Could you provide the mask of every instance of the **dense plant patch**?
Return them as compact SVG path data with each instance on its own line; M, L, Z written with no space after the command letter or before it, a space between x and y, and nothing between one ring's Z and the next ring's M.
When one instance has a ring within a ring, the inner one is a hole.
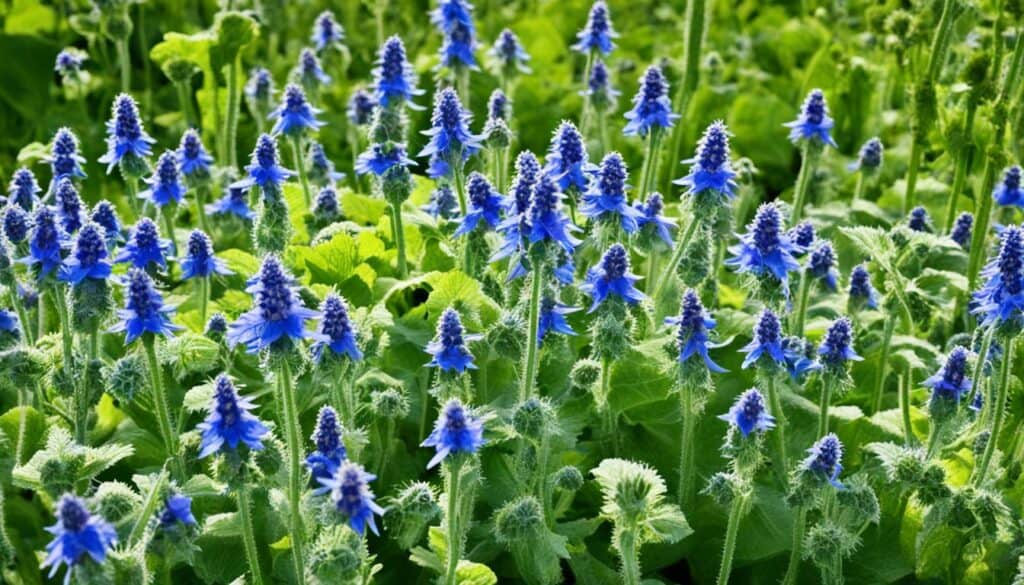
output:
M532 583L1024 583L1024 446L1020 338L1024 322L1024 196L1018 162L1024 125L1024 9L1019 0L683 1L530 0L160 1L15 0L1 7L0 173L10 181L0 211L0 581L13 584L286 583Z

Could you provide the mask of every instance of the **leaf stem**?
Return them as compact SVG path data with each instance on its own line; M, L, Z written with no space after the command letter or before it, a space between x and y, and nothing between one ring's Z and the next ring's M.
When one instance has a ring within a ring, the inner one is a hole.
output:
M459 496L463 464L462 455L456 455L447 459L446 493L447 505L446 517L447 527L447 553L444 585L457 585L457 569L462 553L462 538L460 516Z
M312 209L312 196L302 154L302 137L297 134L290 137L290 141L293 157L293 163L298 174L307 210Z
M294 567L297 583L303 585L305 568L304 555L305 536L301 512L302 480L302 451L299 415L291 371L286 357L281 357L278 369L278 397L287 446L288 454L288 492L290 513L289 518L289 529Z
M990 434L980 464L976 467L973 485L978 486L983 485L992 461L1005 418L1007 397L1010 389L1012 364L1016 340L1008 335L1003 343L1005 351L1000 364L999 378L995 398L992 402L991 411L993 416Z
M805 141L800 150L802 159L801 165L794 190L793 205L791 220L791 225L795 225L803 218L803 208L805 204L811 180L817 161L818 154L816 149L812 148L809 141Z
M163 381L162 370L156 355L156 337L152 334L146 333L142 340L153 393L152 399L160 433L162 437L167 456L171 461L173 475L176 480L182 483L185 479L184 464L179 452L178 434L176 428L172 423L167 397Z
M540 300L543 282L542 274L543 266L535 265L531 275L531 291L528 312L528 327L526 345L527 349L524 373L520 386L519 401L524 401L533 394L539 348L538 338L539 322Z
M777 386L775 373L771 371L765 371L763 376L771 410L776 422L776 426L773 433L776 443L776 449L779 462L778 472L783 484L785 484L789 467L786 449L785 433L786 419L781 400L780 393Z
M241 483L236 491L236 496L239 519L241 526L242 536L245 552L250 569L253 585L262 585L263 580L256 543L251 515L251 499L249 489L245 483Z
M874 407L873 412L877 413L881 411L884 393L884 390L888 367L888 359L895 327L895 320L891 318L886 318L884 325L882 343L880 350L879 364L876 370L874 393Z
M726 533L719 573L717 579L717 585L727 585L730 577L740 522L742 518L746 497L744 494L733 498L730 508Z
M785 576L782 585L794 585L797 581L801 561L804 535L806 528L806 522L807 510L802 505L794 510L795 514L793 525L793 533L790 558Z

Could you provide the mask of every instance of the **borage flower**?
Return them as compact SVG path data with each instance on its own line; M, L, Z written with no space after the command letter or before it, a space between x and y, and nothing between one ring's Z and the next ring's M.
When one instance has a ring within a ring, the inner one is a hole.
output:
M640 212L630 205L626 195L628 171L621 155L615 151L605 156L588 190L583 194L580 210L585 216L597 220L612 220L616 219L626 233L631 234L639 229Z
M816 233L812 223L807 219L788 230L787 234L792 242L801 249L792 252L794 256L799 257L803 256L806 251L810 250L816 239Z
M696 196L707 191L729 201L734 198L736 186L735 178L737 174L731 167L729 140L730 133L723 121L719 120L708 126L698 143L695 156L681 162L691 165L690 171L685 177L675 180L674 184L685 187L689 195Z
M644 137L653 130L660 130L671 128L680 116L671 110L671 104L668 94L668 84L660 67L652 65L645 72L640 81L640 87L633 101L634 107L623 116L629 121L623 129L623 134L627 136L637 135Z
M791 129L788 137L795 145L804 141L817 145L826 145L838 147L831 135L831 131L834 125L834 121L828 114L828 109L823 92L819 89L812 89L806 98L797 119L783 125Z
M112 247L122 240L122 230L121 223L113 204L106 200L100 200L94 207L90 216L90 220L100 226L104 229L108 245Z
M125 246L115 259L115 263L129 263L136 268L148 268L151 263L163 269L167 267L167 258L171 245L169 240L161 238L157 225L150 218L142 217L132 229L128 241Z
M585 143L582 136L574 124L568 121L563 121L555 130L546 159L545 172L551 175L557 182L560 189L564 191L574 188L581 192L586 190L591 181L591 177L599 168L589 162Z
M363 89L358 89L351 94L347 104L346 111L347 118L354 126L359 127L367 126L372 120L374 110L376 107L376 103L372 95Z
M806 271L808 275L816 279L824 285L829 291L835 291L837 287L838 272L835 266L836 261L834 252L830 242L823 240L818 245L811 254Z
M348 519L350 527L362 537L367 527L375 534L379 534L373 515L383 515L385 511L375 501L375 497L368 485L370 481L376 480L376 476L367 472L360 464L350 461L344 461L338 468L335 475L328 479L319 479L320 483L330 490L330 495L338 511Z
M63 49L59 52L55 60L54 71L64 77L69 77L74 76L80 73L83 63L87 59L87 55L73 47Z
M405 145L393 143L371 144L367 150L358 156L354 167L357 175L363 175L371 173L377 176L382 176L395 165L407 166L416 166L415 162L407 156Z
M508 96L500 89L493 90L488 99L487 106L488 120L501 120L508 121L509 109L509 103Z
M451 88L444 88L436 94L434 111L431 120L432 128L421 133L430 138L428 144L420 151L419 156L424 157L436 156L436 160L432 161L431 172L432 177L447 176L451 171L452 165L459 165L481 149L481 138L471 133L469 127L472 115L464 109L456 92Z
M501 221L501 211L504 205L504 197L496 191L483 175L477 172L472 172L467 179L467 191L469 207L467 214L462 219L458 228L454 233L455 238L476 230L483 223L484 229L496 228Z
M733 257L726 260L725 264L742 273L750 273L758 276L771 275L785 287L788 283L788 273L800 268L793 254L801 250L784 231L783 218L776 202L763 204L759 207L754 219L748 226L748 233L739 236L739 244L729 247Z
M852 346L853 337L852 332L852 324L848 318L842 317L835 320L826 332L818 351L822 364L826 369L835 370L842 368L849 361L860 361L864 359L856 353Z
M310 41L313 41L315 47L318 52L322 52L326 49L334 47L341 48L345 35L342 26L337 22L333 13L329 10L325 10L316 18Z
M62 281L77 285L86 279L105 280L111 276L112 266L108 258L108 249L105 232L102 227L91 222L84 225L77 235L71 254L64 262L59 271L58 278Z
M39 201L38 194L42 191L33 172L25 167L21 167L14 172L8 187L8 196L5 203L16 205L27 212L33 212Z
M467 409L458 398L451 398L442 408L433 430L429 436L420 445L424 447L434 447L436 452L433 458L428 462L427 469L433 468L451 454L471 454L477 452L485 442L483 435L483 421Z
M130 95L122 93L115 98L112 107L112 117L107 123L107 141L108 151L97 161L107 165L107 172L110 173L116 165L126 160L133 163L151 155L151 146L156 141L146 133L143 128L136 103Z
M230 188L248 189L254 186L262 188L279 188L284 181L296 174L292 171L281 167L277 143L274 137L263 133L258 139L255 147L251 155L251 163L245 167L247 173L246 177L231 184Z
M956 219L950 232L949 237L965 251L969 251L970 247L970 242L972 238L972 233L974 218L970 212L962 212Z
M307 337L318 341L326 341L326 336L305 330L306 322L321 314L304 306L294 287L294 280L275 256L266 256L257 275L248 281L246 291L254 297L253 307L230 325L227 338L230 345L244 345L248 353L256 353L281 341L297 341Z
M3 231L7 241L13 244L19 244L25 240L30 230L30 221L28 215L20 206L14 205L9 205L5 207L3 214Z
M184 197L187 190L181 179L178 164L178 155L173 151L166 151L159 156L153 175L143 180L149 187L138 194L139 198L150 202L158 208L162 208L168 205L180 203Z
M822 370L822 366L817 360L816 349L813 343L795 336L787 336L782 341L782 346L786 369L792 380L798 383L802 382L809 373Z
M621 92L614 88L611 84L609 73L606 65L600 58L596 58L588 80L586 88L580 92L585 97L589 98L590 102L598 112L602 112L614 109L617 99Z
M527 215L528 230L526 234L531 244L539 242L550 242L559 244L565 251L571 253L580 241L573 237L570 232L580 231L562 211L562 195L557 186L547 174L541 174L533 187L531 200Z
M206 150L197 131L190 128L182 134L178 150L175 152L181 174L188 178L197 178L209 176L214 159Z
M59 268L63 261L63 251L68 247L68 237L57 221L54 213L48 206L40 206L36 210L33 220L33 226L29 234L29 254L18 261L24 264L36 268L36 278L42 279Z
M739 352L747 354L742 365L744 369L761 362L769 366L784 366L786 362L786 357L783 347L783 338L779 318L774 312L766 308L761 313L753 329L752 341Z
M926 209L921 206L919 206L911 210L907 223L907 227L912 231L924 233L932 233L933 231L931 219Z
M331 187L324 187L318 193L315 199L313 211L314 217L319 220L332 221L340 216L341 211L336 190Z
M192 498L178 493L175 493L166 498L164 507L159 516L160 525L165 528L170 527L178 523L188 526L196 526L197 522L191 510L192 502Z
M467 369L476 369L472 354L466 346L468 342L478 341L484 337L480 334L465 334L458 312L452 308L447 308L438 320L436 336L426 347L425 351L433 357L427 366L440 368L443 372L455 372L461 374Z
M322 111L310 104L303 89L295 84L289 84L285 89L281 103L268 117L272 120L276 120L272 129L272 134L283 134L289 137L300 136L310 132L317 132L325 123L315 117Z
M674 241L671 232L677 228L675 221L662 215L664 204L661 194L657 192L652 192L645 202L636 201L633 206L640 215L636 219L638 226L640 230L650 229L661 240L670 247L674 246Z
M1001 325L1005 323L1024 324L1024 240L1024 235L1019 227L1012 225L1005 228L1002 233L1002 241L998 255L989 262L980 274L987 279L980 289L974 292L972 302L973 306L972 313L979 316L983 326Z
M124 294L125 306L117 311L119 321L108 331L126 333L125 343L129 344L144 334L172 336L175 331L183 328L170 322L176 308L165 304L162 296L157 290L151 278L143 269L131 268L126 277L121 280L126 289Z
M708 349L720 347L725 344L709 343L709 332L716 327L716 322L708 313L701 303L698 294L692 289L688 289L682 296L679 316L666 317L664 323L677 328L678 361L682 363L687 361L695 355L700 357L708 370L718 373L728 372L712 360L709 355Z
M932 391L932 400L949 400L959 404L962 397L970 393L972 386L972 381L967 375L968 361L970 354L968 350L961 346L956 346L949 354L939 371L921 383Z
M214 215L225 215L230 214L245 220L250 220L254 218L255 214L249 207L245 189L232 186L228 186L224 191L224 196L205 206L206 213Z
M197 228L189 234L186 256L181 260L182 278L186 280L193 278L206 278L216 274L223 275L228 275L233 273L226 265L224 261L214 256L212 241L209 236Z
M1021 182L1022 170L1020 166L1012 166L1005 170L1001 181L997 184L993 190L992 196L998 205L1005 206L1011 206L1024 207L1024 192L1021 188Z
M517 73L527 74L531 73L531 69L526 65L530 59L515 33L506 28L499 33L498 37L489 52L499 71L505 75L509 75Z
M323 339L314 343L311 349L312 354L318 362L322 357L325 349L338 356L347 356L350 360L357 361L363 359L363 354L358 345L355 331L350 319L348 306L345 300L338 295L333 293L327 295L320 307L321 319L318 332Z
M250 399L239 395L234 385L226 374L221 374L216 378L214 395L208 408L209 413L205 420L196 427L201 432L201 439L198 458L204 458L216 452L235 451L241 443L253 451L263 450L262 438L270 432L263 422L249 411L256 407Z
M555 298L548 296L544 296L541 301L538 318L538 343L542 342L548 332L552 332L572 336L577 334L572 328L565 317L582 309L568 306L558 302Z
M834 487L838 489L846 489L837 479L843 468L841 462L843 451L843 447L838 437L834 433L830 433L816 442L812 447L807 450L808 456L801 464L803 469L818 474L825 479Z
M43 568L50 567L48 578L53 578L62 564L68 565L64 580L64 585L70 585L73 567L84 563L87 556L97 563L104 563L108 551L118 542L117 534L113 527L100 516L90 514L83 500L71 494L64 494L56 504L57 523L44 529L55 537L46 546L47 555L40 566Z
M473 70L478 69L475 53L478 45L473 27L459 22L449 31L444 33L444 37L440 50L440 61L438 65L452 69L464 67Z
M875 172L881 167L883 160L883 154L884 148L879 138L875 137L870 139L862 145L856 161L847 166L850 171L861 171L866 173Z
M577 35L578 42L571 47L575 50L582 53L600 52L605 55L611 53L615 46L613 40L619 35L613 30L607 5L604 0L597 0L592 5L586 26Z
M80 166L85 163L85 159L80 153L79 140L69 127L63 127L58 129L54 136L51 146L50 155L43 160L50 164L54 183L65 177L76 179L86 178L86 174Z
M294 74L307 90L315 90L321 86L329 84L332 80L330 76L324 72L320 61L315 52L309 48L305 48L300 52L299 61L294 72Z
M76 233L85 221L82 201L78 191L69 178L65 177L59 181L54 192L54 210L58 217L64 231L68 234Z
M748 437L752 431L765 432L775 427L775 417L768 413L764 397L757 388L750 388L739 396L726 414L718 415L719 419L727 422L732 426L740 431L743 437Z
M871 282L869 273L863 264L859 264L853 268L850 274L849 289L848 293L851 300L863 304L870 309L874 309L878 307L878 294Z
M443 33L451 32L456 26L461 25L469 27L473 27L474 23L472 17L473 5L467 0L439 0L438 7L430 12L430 21Z
M344 173L336 171L334 163L327 157L323 147L319 142L311 141L306 154L308 172L310 181L321 186L325 186L332 185L345 177Z
M411 65L407 60L406 51L401 39L396 35L387 39L381 49L376 65L373 71L376 101L383 107L388 107L393 104L407 103L411 109L423 109L411 101L417 96L421 95L425 92L417 87L417 77Z
M332 478L342 462L346 460L347 454L345 446L342 440L342 428L335 410L329 406L323 406L319 411L315 429L311 438L317 448L305 458L305 463L311 474L314 484L320 483L320 480ZM329 491L329 486L317 487L316 493L321 494Z
M420 208L435 218L441 217L449 220L457 215L458 206L458 202L456 197L450 186L446 184L441 184L430 195L429 202Z
M600 304L610 297L617 297L628 304L635 304L645 299L645 295L633 286L641 278L629 272L629 256L627 251L621 244L615 243L605 252L599 265L592 268L588 271L585 284L580 287L581 291L592 297L593 303L587 313L595 311Z

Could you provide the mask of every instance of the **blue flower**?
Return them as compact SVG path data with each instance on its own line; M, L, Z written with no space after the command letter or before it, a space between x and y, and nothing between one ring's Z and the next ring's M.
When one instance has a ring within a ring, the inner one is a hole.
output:
M344 461L338 468L336 473L333 477L326 479L319 479L320 483L330 490L330 496L338 511L348 518L350 527L359 535L363 535L367 526L375 534L379 533L375 522L374 515L383 515L385 510L375 503L375 497L369 488L368 483L376 479L375 475L368 473L360 464L350 461Z
M729 132L723 121L719 120L709 125L698 143L695 156L681 162L691 165L689 174L682 178L675 180L674 184L686 187L689 195L694 196L709 190L715 195L730 200L734 198L736 185L735 178L738 174L731 168L729 141Z
M701 358L708 370L718 373L728 372L709 357L708 349L721 347L721 344L709 343L709 332L716 327L716 323L703 306L696 292L692 289L688 289L682 296L679 316L673 316L665 319L665 324L678 327L677 336L677 342L679 351L678 360L681 364L696 355Z
M571 232L579 230L562 211L562 195L557 186L547 174L541 174L537 180L532 191L532 197L528 211L528 229L527 236L531 244L539 242L551 242L559 244L566 251L571 253L580 242L572 236Z
M501 220L501 211L503 207L504 199L502 195L496 191L483 175L475 171L467 178L467 191L469 207L468 212L460 222L458 229L454 233L455 238L476 230L482 220L485 229L497 227Z
M664 129L672 127L674 122L680 116L671 111L671 104L668 94L668 84L660 67L653 65L646 70L640 81L640 87L633 100L634 108L625 114L625 118L629 121L623 129L623 134L627 136L638 135L644 137L652 130Z
M322 145L316 141L311 141L307 153L309 179L314 183L323 186L331 185L344 178L345 174L336 170L333 162L327 158L326 154Z
M41 279L59 268L63 261L63 251L68 245L68 236L58 223L54 213L49 207L41 206L36 209L33 221L33 226L29 234L29 255L18 261L22 263L37 268L36 277Z
M280 259L268 255L263 261L259 273L249 281L246 291L254 297L253 307L231 324L227 338L230 345L245 345L247 353L256 353L280 341L311 338L315 341L326 341L325 336L307 331L305 327L307 321L319 317L319 313L304 306L294 287L294 280L282 265Z
M968 407L972 411L975 413L979 413L983 410L984 402L984 397L982 391L976 391L971 402Z
M252 219L256 214L249 208L245 188L229 186L224 191L224 196L205 206L206 213L216 215L230 214L246 220Z
M54 71L63 76L68 76L75 75L79 73L86 57L82 52L75 48L67 48L60 51L55 60Z
M208 408L209 413L205 420L196 427L202 433L198 457L202 459L218 451L236 450L241 443L252 450L263 450L263 445L261 439L270 432L263 422L249 411L256 407L250 399L239 395L233 384L226 374L221 374L216 378L214 396Z
M68 585L71 581L72 567L84 562L87 555L97 563L105 562L107 552L118 540L117 534L113 527L101 517L90 514L83 500L71 494L64 494L56 504L57 523L45 529L54 537L46 546L47 555L40 568L51 567L48 578L52 578L63 564L68 565L63 584Z
M330 350L333 354L347 356L350 360L357 361L363 359L363 354L357 345L356 333L351 322L347 302L341 297L332 293L325 298L320 308L320 312L322 316L318 330L321 340L316 342L312 347L312 354L317 360L321 359L325 348Z
M883 154L884 150L883 145L879 138L875 137L870 139L863 144L859 152L857 161L856 161L847 166L850 171L855 171L860 170L866 173L875 172L880 168L883 162Z
M129 263L136 268L148 268L151 263L161 268L167 268L167 255L171 246L170 240L160 238L158 226L149 218L143 216L132 229L128 241L115 259L116 263Z
M843 468L841 462L843 451L843 447L838 437L832 432L817 441L812 447L807 450L808 456L802 463L802 467L807 470L821 475L833 486L838 489L844 489L844 485L837 480Z
M972 313L979 316L984 326L999 325L1005 322L1024 323L1024 243L1022 239L1024 235L1019 227L1011 225L1003 229L1001 246L998 255L990 261L981 272L981 276L987 279L980 289L973 293L973 308Z
M151 145L156 141L144 131L139 115L138 108L133 98L127 94L122 93L115 98L112 108L112 117L107 123L107 152L97 161L107 165L107 172L110 173L114 167L125 159L141 159L151 155Z
M372 120L373 114L376 104L374 97L369 93L363 89L358 89L351 94L347 104L346 113L349 120L354 126L359 127L368 125Z
M247 82L244 90L247 97L251 100L260 104L269 104L274 95L274 84L272 75L266 68L259 67L253 69Z
M972 234L974 216L969 212L962 212L956 219L950 234L950 238L956 243L965 251L969 251Z
M476 369L472 354L466 345L469 342L480 340L483 336L479 334L465 334L458 311L452 308L446 308L437 323L437 330L435 338L426 346L425 351L433 357L428 363L427 367L437 367L446 372L464 373L466 369Z
M597 0L593 4L589 13L588 21L584 29L577 34L578 42L571 47L575 50L582 53L600 52L606 56L616 47L613 41L619 35L613 30L607 5L604 0Z
M214 159L206 150L197 131L191 128L183 132L176 155L180 171L185 177L204 177L209 175Z
M620 244L616 243L611 245L602 258L599 265L590 269L586 276L586 282L580 289L594 300L588 312L593 312L602 302L614 295L628 304L635 304L647 298L633 285L641 278L629 272L629 256L627 250Z
M80 229L85 219L82 202L78 191L69 178L65 177L59 181L54 192L54 198L55 202L54 209L64 231L68 234L72 234Z
M474 70L478 69L475 54L477 47L477 41L475 37L475 31L472 26L457 22L450 31L444 33L444 37L440 50L440 59L439 66L447 67L453 69L464 67Z
M61 281L67 282L77 285L86 279L105 280L111 276L112 266L108 258L108 248L104 229L95 223L91 222L84 225L77 235L72 251L61 267L58 276Z
M742 365L743 368L748 368L761 361L770 366L781 366L786 364L786 357L783 347L783 338L779 318L774 312L766 308L761 313L753 329L753 334L751 342L739 351L747 354Z
M113 246L121 239L122 231L120 220L114 207L108 200L101 200L93 208L90 219L95 223L104 229L105 234L109 246Z
M950 353L939 371L924 381L923 385L932 390L932 400L944 399L953 401L959 404L962 397L970 392L972 388L972 381L967 375L969 351L961 346L956 346Z
M538 344L542 341L548 332L560 333L560 334L573 336L577 334L566 320L566 316L581 310L577 307L572 307L562 304L552 297L546 296L541 300L538 322Z
M671 233L677 227L675 221L662 215L664 204L660 193L652 192L645 202L636 201L634 207L640 215L636 220L640 230L650 228L667 246L672 247L674 243Z
M488 120L503 120L508 121L509 111L509 101L507 95L500 89L495 89L489 96L487 108L488 116Z
M408 157L404 144L388 143L370 144L368 149L357 157L355 168L357 175L363 175L371 173L377 176L382 176L394 166L399 165L408 167L417 164Z
M472 16L473 7L471 3L466 0L440 0L436 9L431 11L430 16L431 23L435 25L441 32L446 33L450 32L459 25L474 27Z
M1024 207L1024 193L1021 189L1021 178L1022 172L1021 167L1016 165L1005 169L1002 180L994 187L992 195L997 204L1004 206L1011 206Z
M406 101L411 109L420 109L420 107L412 103L413 97L424 94L423 90L417 88L417 77L411 65L407 60L406 51L401 39L396 35L387 39L380 50L380 55L373 71L376 101L383 107L388 107L393 103L399 105Z
M852 324L848 318L842 317L835 320L828 329L818 351L823 366L828 369L837 370L843 367L849 361L859 361L863 360L854 350L852 346Z
M533 190L541 173L541 167L535 155L528 151L521 151L517 157L515 163L516 174L512 181L509 193L505 200L507 217L496 229L504 236L501 246L490 259L491 263L510 256L525 249L524 239L530 234L529 217ZM509 280L527 273L520 262L516 260Z
M160 524L164 527L169 527L179 522L188 526L193 526L198 524L191 510L192 498L175 492L166 499L164 508L160 515Z
M282 182L293 176L294 172L280 166L280 161L276 139L272 135L262 134L258 139L251 156L251 163L244 168L248 172L246 177L231 184L231 188L246 189L256 186L264 189L269 188L279 189Z
M324 10L317 18L315 22L311 39L317 51L322 52L326 49L332 47L340 47L345 37L344 31L341 25L337 22L333 13L329 10Z
M172 336L175 331L182 328L170 322L176 308L165 304L162 296L156 288L150 276L141 268L131 268L121 283L126 289L124 293L125 306L117 312L119 321L108 331L126 333L125 343L129 344L141 336L148 333L155 335Z
M768 413L763 395L755 388L750 388L739 396L726 414L720 415L719 419L727 422L740 431L744 437L748 437L750 433L756 431L765 432L775 427L775 418Z
M531 72L527 64L530 59L515 33L506 28L499 35L489 53L498 65L502 72L506 74L517 72L527 74Z
M613 109L617 101L620 92L611 85L610 79L607 67L600 58L596 58L589 77L586 88L580 93L585 97L589 98L590 102L598 112L602 112Z
M313 213L317 219L330 221L336 218L340 215L341 211L336 190L332 187L325 187L320 190L315 199Z
M790 239L799 249L794 251L793 256L798 257L803 256L812 246L816 239L816 234L813 225L809 220L806 220L790 229L787 233Z
M39 201L38 195L42 190L37 181L34 173L25 167L21 167L14 172L8 188L8 194L7 203L17 205L25 211L30 212L34 210Z
M305 462L311 474L314 485L325 479L333 477L342 462L346 460L347 454L345 446L342 440L342 428L335 410L329 406L323 406L318 413L317 422L314 432L311 438L317 448L307 456ZM318 487L316 493L322 494L330 490L326 487Z
M911 210L907 225L909 229L916 232L931 233L933 230L931 226L931 220L925 208L920 206L918 206Z
M189 234L186 255L180 262L183 280L194 278L206 278L215 274L226 275L233 273L228 269L224 261L214 256L213 245L209 236L199 229L195 229Z
M432 129L421 132L430 138L428 145L420 151L419 156L426 157L435 155L449 165L460 164L481 148L481 138L471 133L468 127L472 117L470 113L464 109L456 92L451 88L444 88L436 94L434 111L431 119Z
M0 331L11 332L15 332L20 330L20 327L17 314L4 309L0 309Z
M630 206L625 192L627 188L628 171L621 155L615 151L604 156L594 179L582 197L580 210L586 217L597 220L613 221L617 219L626 234L631 234L639 229L638 221L641 216L639 211Z
M44 160L50 164L54 183L65 177L76 179L85 178L86 174L80 166L86 162L80 153L78 139L70 128L63 127L58 129L53 138L50 155Z
M782 347L785 360L785 367L792 380L801 383L807 374L821 370L821 365L816 359L816 353L813 343L795 336L787 336L782 341Z
M788 283L788 273L800 268L793 254L801 250L784 231L782 214L775 202L760 205L753 221L748 226L748 233L739 236L740 243L728 249L734 256L726 260L725 264L736 269L739 273L751 273L758 276L771 275L785 287Z
M837 147L835 142L831 135L831 131L834 125L834 121L828 114L828 109L822 89L812 89L806 98L797 119L783 125L790 128L789 139L795 144L806 140L812 143Z
M298 65L295 72L303 87L307 88L307 90L316 90L319 86L329 84L332 78L324 72L319 59L314 51L308 48L304 48L300 53Z
M835 255L831 243L823 239L813 251L810 256L807 267L807 274L818 280L830 291L835 291L837 287L838 272L835 266L836 262Z
M268 117L276 122L272 129L272 134L283 134L290 137L303 135L307 132L317 132L325 123L315 117L322 111L310 104L302 88L295 84L289 84L285 88L281 103Z
M467 409L458 398L451 398L442 408L433 430L420 446L427 447L435 447L436 453L427 465L427 469L431 469L441 462L450 454L471 454L477 452L485 442L483 436L483 421Z
M428 213L435 218L442 217L446 219L451 219L457 214L458 206L458 202L455 195L450 186L446 184L441 184L435 190L431 192L428 204L421 207L422 210Z
M556 179L560 189L564 191L574 188L581 192L586 190L591 180L591 176L597 171L597 167L589 162L585 144L583 138L573 123L568 121L563 121L555 131L547 157L547 163L543 170Z
M187 190L181 179L181 174L179 170L176 153L172 151L165 151L159 158L155 167L153 175L143 180L150 187L140 192L137 196L154 204L158 209L181 202Z
M216 337L219 342L219 336L223 335L227 332L228 324L226 318L222 313L215 313L207 320L204 331L207 337Z
M853 268L850 274L849 291L849 296L851 300L863 303L867 307L873 309L878 308L878 294L871 282L869 273L867 269L862 263Z
M7 241L13 244L17 244L25 240L30 229L28 214L20 206L14 205L9 205L5 207L3 214L3 230Z

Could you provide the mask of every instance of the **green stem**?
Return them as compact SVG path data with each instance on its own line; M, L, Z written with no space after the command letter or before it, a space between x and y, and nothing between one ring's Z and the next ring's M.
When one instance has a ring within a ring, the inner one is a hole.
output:
M909 164L902 206L902 212L904 216L908 215L916 203L916 184L922 157L922 147L915 131L912 139Z
M252 585L262 585L263 580L252 522L251 511L251 500L248 486L243 483L236 490L237 505L245 552L252 577Z
M810 287L810 282L814 276L810 272L806 271L801 275L799 286L792 336L803 337Z
M974 152L973 137L973 129L977 104L975 99L968 97L965 117L963 134L964 146L956 160L954 175L949 197L942 233L949 233L955 220L959 195L963 191Z
M984 376L984 367L987 360L994 333L994 327L988 327L982 336L981 345L977 353L972 371L972 376L970 379L974 381L974 392L983 392L984 388L983 384ZM986 399L989 397L982 395Z
M787 570L782 585L795 585L799 574L800 563L802 558L802 552L804 535L806 527L806 518L807 512L805 508L801 506L795 510L795 516L793 524L793 534L790 558Z
M121 91L125 93L130 93L131 89L130 84L131 79L130 64L130 59L128 43L128 38L122 38L117 41L116 46L120 67Z
M74 403L75 407L74 428L76 442L81 445L86 445L87 419L87 410L84 406L84 395L85 389L75 380L73 372L74 353L73 344L73 332L68 312L66 296L60 284L55 284L50 287L50 295L57 311L61 331L62 349L62 368L65 378L65 383L74 383Z
M700 60L707 22L707 0L688 0L686 4L684 27L684 49L681 80L673 98L673 111L685 118L689 103L699 84ZM662 189L667 194L671 188L671 180L684 157L682 152L683 124L678 122L672 130L668 152L669 162L665 168L666 174Z
M679 390L682 418L682 430L680 452L679 485L678 500L681 508L687 511L693 494L693 488L696 471L695 448L695 443L697 423L697 413L694 407L694 389L688 384L684 383Z
M298 174L304 198L306 209L312 209L312 196L302 154L302 138L298 135L293 135L290 140L293 157L293 163Z
M284 427L288 453L289 476L288 491L290 512L289 517L289 529L294 567L298 584L303 585L305 568L304 555L305 539L301 511L302 479L302 434L300 428L299 415L291 371L286 358L281 358L278 374L279 403L281 403L282 425Z
M444 585L457 585L457 569L462 551L462 538L459 508L459 495L462 471L462 460L460 454L449 458L446 490L447 508L446 516L448 539L446 566Z
M227 141L226 151L228 166L233 168L237 167L237 132L240 104L240 73L241 65L240 56L238 55L229 67L228 78L228 98L225 137Z
M397 255L397 275L399 279L406 279L408 270L407 268L406 247L400 205L390 204L393 238L396 245Z
M991 407L991 411L993 416L991 430L981 461L977 467L973 482L975 486L983 485L994 455L1005 418L1006 404L1010 386L1013 356L1016 340L1012 337L1007 337L1003 344L1006 349L1001 359L998 384L996 395Z
M820 409L818 429L817 437L823 437L828 433L829 425L829 412L832 387L832 382L828 376L821 378L821 390L819 407Z
M589 128L592 109L590 97L584 97L579 126L583 135L587 136ZM588 52L581 85L583 88L587 88L595 59L595 52L591 50Z
M140 218L141 214L138 196L138 191L137 178L131 177L125 177L125 183L126 195L131 209L136 219Z
M374 12L376 27L377 47L383 46L384 42L384 15L387 9L387 0L377 0L374 4Z
M745 504L745 496L740 495L735 497L731 503L722 557L717 581L717 585L726 585L729 581L735 549L738 534L738 530L743 513L743 508Z
M811 147L809 142L805 141L804 145L801 148L801 154L802 160L795 187L791 220L792 225L796 224L803 218L803 210L817 158L817 151Z
M543 281L542 274L543 266L535 266L531 274L531 287L530 302L528 310L528 328L526 344L527 349L524 373L520 386L519 401L523 401L532 396L538 358L538 337L540 304Z
M619 537L619 549L622 565L622 577L624 585L638 585L641 581L641 575L638 552L637 531L637 527L629 527L622 531Z
M465 187L465 180L463 174L463 168L461 164L456 164L452 171L461 215L465 217L467 210Z
M210 277L199 277L196 282L198 290L199 300L200 321L204 327L207 322L208 309L210 293Z
M34 346L37 332L32 326L28 313L20 296L17 291L17 283L14 283L9 292L9 299L17 314L26 346Z
M194 128L198 128L198 123L195 114L190 93L189 81L179 81L174 84L177 92L179 104L183 114L186 126Z
M881 411L883 399L885 382L888 368L888 359L895 327L895 319L888 318L885 319L882 342L879 361L876 371L874 394L874 407L873 412L877 413Z
M912 367L908 366L900 381L900 400L901 416L905 442L907 446L912 446L917 442L913 432L911 415L910 410L910 392L913 382L913 374Z
M646 150L641 175L640 189L636 192L640 200L646 198L650 191L652 183L656 174L656 170L658 162L658 149L660 145L663 132L657 128L652 129L647 139Z
M777 387L775 376L773 372L767 371L764 375L764 380L771 410L776 422L776 427L773 434L775 438L777 455L779 460L778 473L784 485L786 482L786 475L789 469L788 459L786 451L785 433L786 419L782 405L780 393ZM823 433L818 435L823 436Z
M161 368L156 355L156 337L152 334L146 334L143 338L143 345L153 393L152 397L159 430L164 443L166 454L171 461L173 475L177 481L182 482L186 479L184 472L185 467L179 451L177 430L172 422Z
M866 182L865 179L865 175L863 171L860 171L857 175L853 197L851 203L855 202L864 198L864 194Z
M146 497L135 521L132 526L127 542L128 546L133 546L139 543L142 539L151 520L156 513L163 501L164 490L168 480L166 470L162 469L158 477L146 494Z
M694 217L691 220L686 230L678 241L671 257L655 287L651 296L655 308L657 307L668 283L674 276L685 252L688 246L699 226L700 222L698 218Z
M158 209L164 224L165 235L170 241L175 255L179 255L180 249L178 245L175 231L174 218L176 208L172 202Z
M28 394L28 390L20 386L17 391L19 412L18 433L15 448L15 455L14 462L15 466L20 466L23 462L25 444L25 439L27 428L27 414L29 403Z
M195 196L197 212L198 222L201 230L208 235L213 236L209 223L208 216L205 210L209 188L208 184L199 185L195 190Z

